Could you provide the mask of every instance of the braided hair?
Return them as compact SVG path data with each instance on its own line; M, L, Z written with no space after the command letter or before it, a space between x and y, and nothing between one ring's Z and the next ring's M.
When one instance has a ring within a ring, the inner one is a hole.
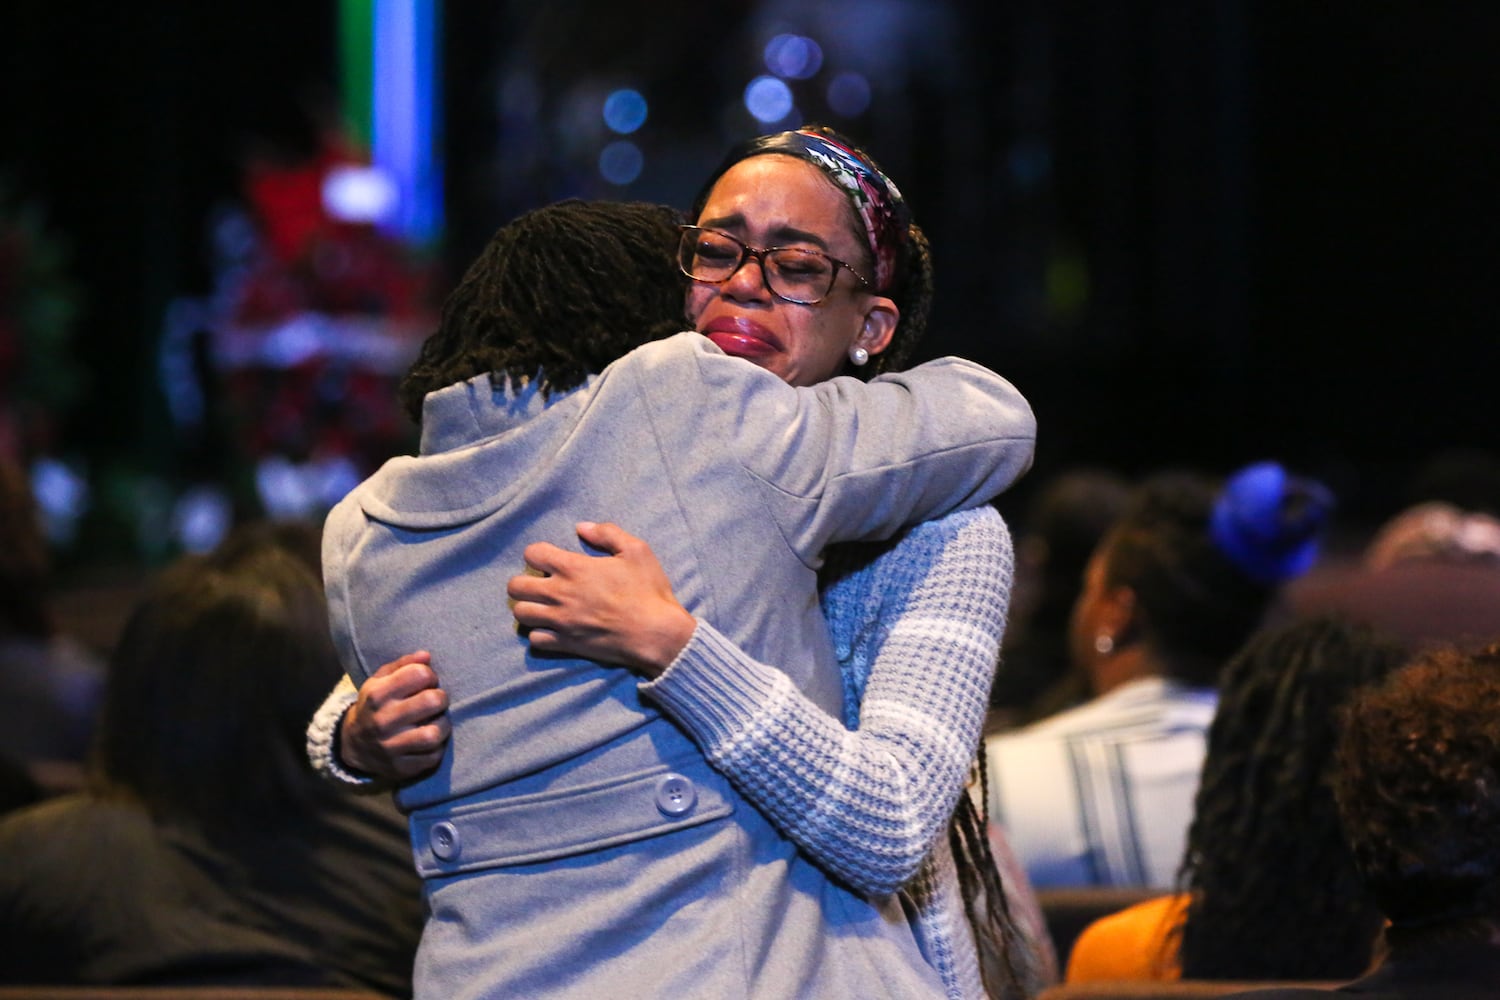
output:
M673 258L680 215L666 206L634 202L592 202L570 199L528 212L499 229L445 301L438 330L423 343L419 356L399 386L399 397L410 418L420 423L423 398L429 393L488 371L497 384L505 377L520 381L542 376L544 395L573 388L634 348L687 328L684 312L685 279Z
M1360 879L1340 827L1332 786L1338 714L1355 692L1394 671L1407 657L1405 648L1365 627L1320 617L1260 631L1225 666L1179 883L1192 896L1180 930L1179 952L1183 977L1245 979L1352 979L1368 967L1381 918Z
M894 266L888 286L881 292L895 302L901 316L886 350L871 358L869 364L853 369L850 373L864 380L884 372L901 370L926 332L934 290L932 254L928 237L903 209L895 244ZM704 183L693 204L693 218L700 217L717 181L725 172L751 156L774 154L795 156L827 172L826 165L776 141L790 132L769 136L757 136L734 147ZM874 159L844 135L827 126L813 124L796 131L835 143L858 161L863 170L872 172L894 193L894 189ZM848 202L847 222L860 250L859 266L863 275L875 273L875 254L850 191L835 183Z
M1027 1000L1045 985L1044 971L1034 945L1021 930L1011 911L998 863L990 847L988 807L989 796L986 756L981 750L976 759L978 798L966 792L959 796L948 832L966 915L975 938L982 981L987 995L994 1000Z

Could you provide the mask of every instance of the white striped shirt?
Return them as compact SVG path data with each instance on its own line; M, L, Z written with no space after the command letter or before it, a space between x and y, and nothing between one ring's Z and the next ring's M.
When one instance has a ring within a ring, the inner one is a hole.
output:
M987 739L991 817L1004 826L1011 844L1035 886L1115 885L1171 889L1181 862L1205 750L1206 734L1218 702L1214 690L1187 687L1159 676L1129 682L1088 703L1015 732L999 734Z

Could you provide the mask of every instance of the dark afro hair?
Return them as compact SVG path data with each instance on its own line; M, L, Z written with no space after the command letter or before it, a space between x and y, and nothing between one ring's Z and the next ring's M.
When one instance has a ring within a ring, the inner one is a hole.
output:
M1500 728L1500 643L1475 652L1451 646L1425 650L1412 663L1351 702L1337 752L1338 768L1334 786L1346 835L1358 867L1393 926L1391 934L1428 931L1461 932L1464 927L1488 940L1500 915Z
M544 376L543 393L569 390L637 346L685 329L684 300L686 281L674 258L680 214L668 207L645 203L566 200L528 212L499 229L444 303L439 329L427 339L399 389L400 401L414 421L420 422L423 398L430 392L484 373L521 380Z

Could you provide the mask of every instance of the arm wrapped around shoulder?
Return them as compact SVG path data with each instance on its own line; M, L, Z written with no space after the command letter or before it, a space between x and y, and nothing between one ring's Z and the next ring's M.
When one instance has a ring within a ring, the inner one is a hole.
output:
M1029 403L1009 381L979 365L957 358L945 358L865 382L843 377L793 392L795 404L789 411L766 413L747 407L747 427L778 421L777 448L762 449L747 462L751 470L786 496L814 502L800 511L808 537L833 541L885 538L912 524L983 504L1006 489L1030 468L1035 448L1036 421Z

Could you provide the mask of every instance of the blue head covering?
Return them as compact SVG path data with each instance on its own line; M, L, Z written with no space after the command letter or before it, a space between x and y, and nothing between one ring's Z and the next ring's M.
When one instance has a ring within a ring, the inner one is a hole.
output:
M1321 533L1335 505L1331 491L1315 480L1290 475L1276 462L1262 462L1245 467L1229 477L1213 510L1209 527L1212 539L1221 552L1251 578L1270 585L1296 577L1309 569L1317 558Z

